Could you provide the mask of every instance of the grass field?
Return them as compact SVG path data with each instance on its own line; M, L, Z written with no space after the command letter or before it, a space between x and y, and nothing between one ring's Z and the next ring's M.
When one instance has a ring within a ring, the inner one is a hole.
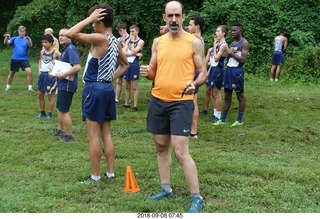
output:
M92 186L79 185L79 181L90 175L91 171L85 125L81 119L81 93L84 85L79 80L79 89L74 98L71 110L75 141L68 143L57 141L50 133L57 128L57 118L55 112L51 121L34 119L39 112L38 100L36 92L27 92L26 74L20 71L15 77L10 92L4 92L11 51L6 50L0 54L0 162L0 212L4 213L11 212L76 213L173 212L185 212L189 205L189 194L186 182L177 161L173 158L172 173L172 184L175 195L174 199L161 201L156 203L146 201L146 197L159 191L160 187L155 150L151 134L146 132L146 120L148 105L144 103L149 99L151 82L143 78L139 82L140 93L139 112L133 113L131 109L123 109L120 104L117 108L117 120L112 123L113 138L116 149L115 169L117 177L113 180L104 180ZM198 169L201 193L205 199L206 206L203 212L208 213L320 213L320 86L296 84L285 81L269 82L267 72L265 77L250 75L246 76L245 93L247 100L247 107L244 117L245 126L233 128L229 126L236 120L237 108L237 101L234 95L232 108L228 116L226 126L213 127L209 122L209 116L199 117L198 132L199 139L190 139L190 152L196 162ZM131 166L141 192L130 194L123 192L126 166ZM205 87L201 87L199 94L200 111L202 110ZM37 82L36 62L32 62L35 90ZM102 156L102 174L107 170Z

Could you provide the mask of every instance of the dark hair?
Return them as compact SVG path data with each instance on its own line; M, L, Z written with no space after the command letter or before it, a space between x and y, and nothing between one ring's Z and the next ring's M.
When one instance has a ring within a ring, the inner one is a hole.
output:
M280 33L286 33L286 29L284 28L280 28Z
M179 2L181 6L182 10L182 15L184 11L184 6L183 5L180 1L176 0L168 0L164 5L164 13L165 15L165 10L167 6L167 4L173 1Z
M242 31L243 31L243 27L241 23L240 22L236 22L232 24L232 26L236 26L237 27Z
M42 36L41 41L44 40L48 41L49 43L53 44L54 40L52 36L50 34L46 34Z
M189 19L192 20L193 20L195 25L199 25L201 31L203 31L205 23L203 18L200 16L194 16Z
M104 26L107 27L112 27L113 25L113 9L110 5L106 4L98 4L100 5L96 5L89 9L88 14L89 17L93 12L94 10L99 9L107 9L103 12L108 13L103 17L105 18L100 21L103 22Z
M120 21L122 22L119 22L116 28L117 30L121 29L125 29L126 31L127 27L127 25L124 21Z

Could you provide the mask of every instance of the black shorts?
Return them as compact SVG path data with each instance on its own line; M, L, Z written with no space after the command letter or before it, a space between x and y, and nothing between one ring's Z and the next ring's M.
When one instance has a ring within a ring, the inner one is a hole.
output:
M170 102L165 102L155 97L151 96L150 104L147 119L147 131L154 134L167 134L181 136L188 136L191 130L194 107L193 100L180 101Z
M24 71L26 68L30 68L30 64L29 64L28 60L16 60L12 59L11 62L10 67L10 71L19 71L19 67L20 68Z
M57 98L56 107L60 112L69 112L71 104L72 104L72 99L74 94L73 92L69 92L58 90Z

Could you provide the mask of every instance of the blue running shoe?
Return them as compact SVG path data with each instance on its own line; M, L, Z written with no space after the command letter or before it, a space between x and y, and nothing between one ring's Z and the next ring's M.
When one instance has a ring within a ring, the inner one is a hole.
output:
M38 116L36 116L37 119L47 116L45 114L40 112Z
M187 212L188 213L200 213L205 204L204 205L204 201L202 197L201 196L199 197L190 197L191 205Z
M93 184L99 182L99 180L93 180L90 175L86 180L80 182L80 184L83 184L88 185Z
M164 189L160 189L162 190L157 194L153 196L150 196L146 199L152 201L156 201L161 200L165 198L173 198L174 195L173 194L172 189L170 189L170 192L166 192Z

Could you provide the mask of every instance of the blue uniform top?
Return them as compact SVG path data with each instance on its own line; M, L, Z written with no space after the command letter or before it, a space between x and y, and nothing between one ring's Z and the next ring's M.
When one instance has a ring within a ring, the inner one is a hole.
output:
M12 44L14 48L13 50L12 59L16 60L20 60L23 61L28 60L28 41L25 37L23 38L22 38L19 36L15 37L11 37L10 40L10 44Z
M72 44L74 43L70 42L62 49L60 60L64 62L70 63L70 65L80 64L80 59L79 54L77 48ZM70 80L65 79L61 80L58 80L58 90L61 90L69 92L76 92L78 84L78 72L74 75L74 79L72 81Z
M242 56L241 47L242 49L242 44L244 40L244 38L243 38L238 42L233 41L230 46L230 49L236 54L241 57ZM231 57L232 58L229 58L227 66L230 67L242 67L243 65L242 63L238 62L235 58Z
M106 33L106 37L107 37L109 41L109 45L108 49L106 53L103 57L99 58L93 58L93 57L89 60L87 69L83 78L84 82L94 82L98 81L103 82L112 82L113 76L116 69L116 65L118 58L119 55L118 44L119 43L115 37L112 37L107 34Z
M138 45L139 40L140 42L140 37L138 40L134 41L129 40L128 45L129 48L131 48L131 45L132 43L135 49ZM134 60L132 61L134 62L132 62L128 60L130 64L131 63L139 63L139 59L141 59L137 56L135 56ZM139 51L137 52L140 53L143 51L141 50Z
M226 58L225 56L221 56L219 60L216 63L214 60L214 49L212 48L210 52L210 59L211 65L212 67L216 67L218 66L222 68L226 65ZM217 45L216 49L218 53L220 50L221 45L227 42L224 42L218 45Z

